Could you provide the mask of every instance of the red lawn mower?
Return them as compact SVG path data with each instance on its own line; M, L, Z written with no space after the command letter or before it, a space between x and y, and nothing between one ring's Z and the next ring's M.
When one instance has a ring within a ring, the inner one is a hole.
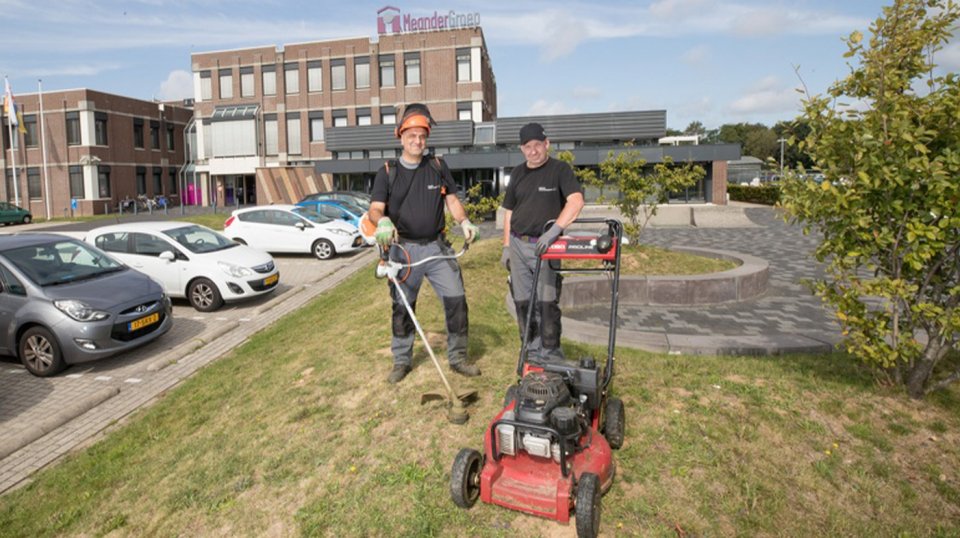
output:
M554 260L596 260L601 267L563 269L563 273L599 272L608 275L611 287L611 302L607 358L602 366L592 358L548 362L526 357L534 308L529 308L517 368L519 382L508 388L503 408L490 423L484 435L484 454L469 448L460 449L452 465L451 492L454 503L463 508L470 508L478 500L567 523L574 512L578 537L596 537L600 527L601 497L612 484L615 472L612 449L619 449L623 443L625 422L623 402L609 395L613 376L621 247L623 231L621 222L611 219L577 219L576 224L605 224L605 229L597 235L572 235L559 237L537 261L534 272L532 304L536 304L536 292L542 264Z

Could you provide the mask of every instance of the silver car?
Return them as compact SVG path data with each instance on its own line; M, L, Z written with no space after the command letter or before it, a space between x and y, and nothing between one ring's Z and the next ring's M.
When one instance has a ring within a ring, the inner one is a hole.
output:
M145 275L119 263L95 247L65 236L53 234L15 234L0 236L0 354L18 356L28 371L38 376L52 376L68 365L100 359L150 342L169 330L172 324L172 309L170 301L158 284Z

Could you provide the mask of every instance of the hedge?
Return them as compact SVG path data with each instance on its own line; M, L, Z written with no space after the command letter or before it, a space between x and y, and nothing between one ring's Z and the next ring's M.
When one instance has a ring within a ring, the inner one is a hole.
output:
M769 205L774 205L780 200L780 189L778 184L766 184L758 186L742 185L730 184L727 188L730 200Z

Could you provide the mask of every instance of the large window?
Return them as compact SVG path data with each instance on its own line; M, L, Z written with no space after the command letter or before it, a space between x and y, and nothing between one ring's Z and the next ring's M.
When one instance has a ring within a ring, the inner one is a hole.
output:
M458 116L458 120L464 120L468 121L472 120L472 102L458 102L457 105Z
M40 167L29 167L27 170L27 187L29 199L38 199L42 197L41 178Z
M107 114L102 112L95 112L95 141L96 145L104 146L108 145L107 116Z
M221 99L233 99L233 84L232 69L219 69L219 94Z
M159 121L151 120L150 125L151 148L157 150L161 149L160 148Z
M156 195L162 194L163 190L162 179L162 168L158 167L153 167L153 194Z
M309 130L310 142L320 142L324 141L324 126L323 111L314 111L309 113Z
M284 72L285 94L295 94L299 93L299 67L297 63L286 63L284 66Z
M395 56L391 54L389 55L381 55L378 57L379 69L379 81L380 87L395 87Z
M212 99L212 75L210 71L200 71L200 101L208 101Z
M37 119L37 115L25 115L23 118L23 126L26 132L24 134L24 143L26 147L37 147L39 139L38 136Z
M265 154L273 156L278 154L278 123L276 114L264 114L264 144Z
M65 113L66 119L66 129L67 145L78 145L82 144L79 112L74 111Z
M173 124L166 124L166 133L167 149L170 151L174 151L175 147L175 130Z
M179 192L178 177L177 168L173 167L168 168L169 186L168 194L176 194Z
M370 88L370 60L368 56L364 57L354 57L355 77L355 88L361 89L362 88Z
M421 84L420 69L420 52L404 53L405 83L407 85L417 85Z
M391 124L396 124L397 119L396 115L396 111L395 107L391 106L385 106L380 108L381 125L382 124L386 125Z
M333 121L333 127L344 127L348 125L347 111L342 109L332 111Z
M257 155L257 146L256 117L258 105L235 105L216 107L210 119L210 126L211 139L212 157L226 157L249 156Z
M147 191L146 174L146 168L139 165L136 169L136 191L138 195L145 195Z
M111 167L104 165L98 166L98 194L99 198L111 198L111 190L110 179Z
M255 95L254 70L252 66L248 66L240 68L241 97L251 97Z
M140 149L144 148L143 118L133 118L133 137L134 147Z
M321 61L311 61L307 63L308 85L308 92L322 92L322 65Z
M262 75L263 95L276 95L276 65L264 65L261 67L262 71Z
M301 142L301 131L300 133L301 122L299 113L288 113L286 117L286 124L287 128L286 132L287 138L287 153L290 155L299 155L302 153Z
M346 71L345 60L341 58L342 59L335 59L331 60L331 78L332 90L346 90Z
M456 49L457 75L457 82L464 82L471 81L471 49L467 48Z
M69 176L70 198L85 198L83 170L81 166L69 166Z
M357 125L360 126L371 125L371 108L356 108L356 117Z

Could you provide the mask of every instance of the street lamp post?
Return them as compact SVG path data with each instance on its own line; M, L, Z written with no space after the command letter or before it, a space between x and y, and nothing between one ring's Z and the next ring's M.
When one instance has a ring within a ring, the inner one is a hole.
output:
M784 159L784 144L786 141L786 139L781 137L777 140L780 144L780 168L779 175L781 180L783 179Z

